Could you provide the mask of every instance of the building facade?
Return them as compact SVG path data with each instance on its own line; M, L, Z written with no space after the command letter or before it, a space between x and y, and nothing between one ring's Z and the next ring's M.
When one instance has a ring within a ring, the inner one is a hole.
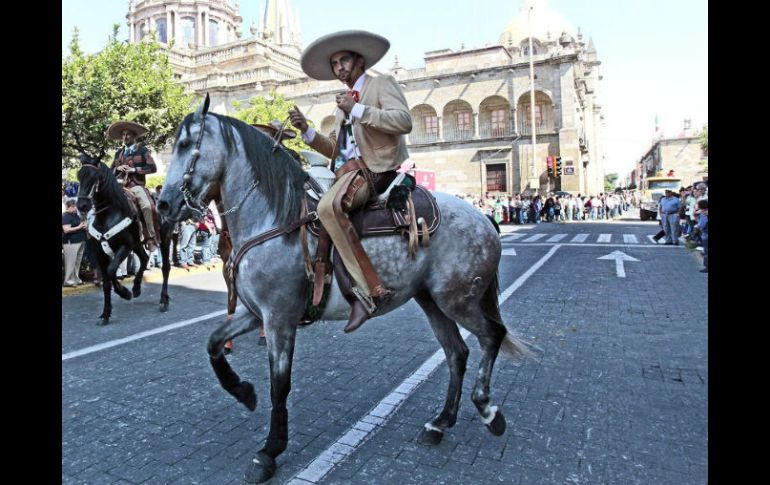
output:
M592 42L585 43L581 34L542 0L522 0L518 13L493 43L482 48L445 49L424 53L424 67L405 69L396 61L389 69L380 65L368 71L373 74L390 74L401 84L413 115L413 130L408 139L411 166L436 172L436 190L477 195L486 192L506 194L562 190L592 195L603 191L602 110L599 100L600 62ZM290 0L268 0L262 21L250 28L251 35L244 39L240 29L239 3L225 0L131 0L127 17L132 41L142 41L154 29L159 42L170 45L169 56L177 78L191 93L212 95L212 111L224 114L232 113L234 102L247 102L251 97L275 91L293 101L325 135L333 129L335 97L343 88L338 81L319 82L305 77L299 63L302 47L301 32ZM546 165L548 157L561 157L562 171L561 177L548 176ZM530 60L534 69L534 104L530 81ZM530 58L530 24L533 54Z
M690 120L685 120L683 130L675 137L662 137L654 141L650 147L637 163L636 167L631 173L629 181L639 187L642 180L660 173L664 175L673 170L675 176L681 177L683 186L688 186L707 179L707 158L701 146L700 138L690 125Z

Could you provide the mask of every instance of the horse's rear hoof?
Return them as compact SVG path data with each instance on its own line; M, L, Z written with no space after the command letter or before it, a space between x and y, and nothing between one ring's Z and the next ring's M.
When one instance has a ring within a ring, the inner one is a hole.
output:
M97 323L98 326L103 326L109 324L109 317L100 317L100 319Z
M169 303L167 302L161 302L160 305L160 311L163 312L167 312L169 307Z
M254 390L254 386L248 381L243 381L233 388L232 393L234 397L251 411L255 411L257 403L257 396Z
M133 297L136 298L140 296L141 294L141 289L137 288L135 289L133 289L132 292Z
M125 300L130 301L132 298L131 292L126 288L124 286L123 288L115 290L119 297L120 297Z
M244 478L247 483L255 484L264 482L270 479L274 474L276 470L276 464L274 459L262 452L259 452L247 469Z
M485 424L486 428L495 436L499 436L503 435L506 429L506 421L501 411L497 410L493 419L490 424Z
M431 446L435 446L439 444L443 437L443 432L438 430L425 427L423 429L418 437L418 443L425 445Z

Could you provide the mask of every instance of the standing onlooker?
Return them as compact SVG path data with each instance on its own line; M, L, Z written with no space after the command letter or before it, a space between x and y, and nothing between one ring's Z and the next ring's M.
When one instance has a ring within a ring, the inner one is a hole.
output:
M190 266L195 266L194 259L194 251L196 243L195 233L198 225L191 219L187 219L181 223L180 232L180 242L179 246L180 250L180 263L182 268L189 270Z
M703 246L703 260L704 268L699 271L707 274L708 270L708 199L703 199L698 202L698 209L697 214L698 220L696 228Z
M62 239L65 263L65 277L64 286L72 287L83 284L79 277L79 271L84 251L84 243L86 236L86 224L80 220L77 211L75 200L68 200L65 204L66 208L66 212L62 214L62 227L63 235Z
M665 196L660 198L659 205L659 210L663 227L666 237L666 245L679 245L679 210L681 206L680 198L674 196L673 190L665 189Z

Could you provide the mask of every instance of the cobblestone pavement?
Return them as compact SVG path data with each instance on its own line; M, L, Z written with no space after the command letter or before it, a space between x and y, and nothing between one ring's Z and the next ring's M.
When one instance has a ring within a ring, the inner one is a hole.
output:
M508 426L505 435L495 438L485 429L469 398L479 360L479 347L473 335L466 340L471 351L458 421L436 448L415 443L422 426L441 408L449 381L444 363L362 444L318 483L328 484L595 484L703 484L707 482L707 275L700 274L698 257L686 249L645 245L564 245L559 247L500 307L508 328L543 350L537 359L518 364L499 357L492 376L491 399L505 414ZM269 415L269 383L265 347L258 346L256 332L238 338L229 361L241 377L254 383L260 399L255 414L247 411L219 387L205 352L207 337L224 317L220 316L62 361L62 484L240 484L247 464L266 438ZM342 331L345 322L321 322L299 330L289 405L290 441L271 484L288 483L440 348L418 306L413 302L347 336ZM156 310L160 285L148 283L141 298L130 302L114 299L115 325L94 326L102 305L100 291L63 298L62 354L225 309L226 295L219 271L173 278L171 310L163 315ZM500 265L501 289L508 288L556 244L503 242L506 253ZM537 232L565 233L655 234L655 224L633 225L615 224L540 224ZM640 261L625 263L626 278L617 277L614 262L596 259L618 249ZM662 291L664 281L683 281L672 294Z

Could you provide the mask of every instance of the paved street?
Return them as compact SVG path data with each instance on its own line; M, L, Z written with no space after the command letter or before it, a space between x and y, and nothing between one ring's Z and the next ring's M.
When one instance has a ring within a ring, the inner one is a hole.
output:
M412 302L346 336L342 331L345 321L319 322L298 331L289 408L289 445L270 484L548 484L706 484L708 426L707 275L699 273L699 256L683 247L656 245L648 238L659 230L656 222L629 221L505 226L500 271L502 317L510 330L541 349L538 358L517 365L501 355L492 374L491 398L507 418L507 433L495 438L485 428L469 397L479 360L479 345L473 336L466 338L470 354L458 421L435 449L417 444L416 438L423 425L442 407L449 378L444 362L381 420L358 434L366 437L349 450L349 430L388 405L381 402L440 349L419 307ZM208 337L223 318L227 294L219 270L174 277L170 284L171 306L169 313L158 313L159 284L148 283L141 298L128 302L113 297L113 325L95 326L101 307L102 291L90 291L62 298L62 484L240 484L245 468L266 437L269 418L269 383L265 347L259 347L256 332L238 338L229 361L241 377L254 383L259 397L258 409L252 414L221 389L209 365L205 349ZM349 453L324 476L315 473L318 457L346 447ZM140 334L181 322L185 325L137 338Z

